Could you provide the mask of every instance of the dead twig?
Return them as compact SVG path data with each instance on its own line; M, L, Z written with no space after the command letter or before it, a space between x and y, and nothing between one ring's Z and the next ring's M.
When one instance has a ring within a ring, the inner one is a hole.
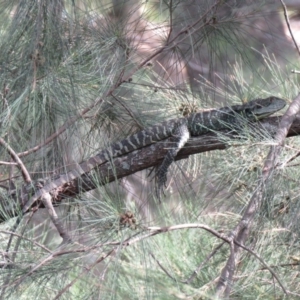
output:
M22 175L26 183L31 183L32 181L32 180L29 173L26 168L19 156L9 145L9 144L5 142L1 137L0 139L0 144L7 149L8 152L12 158L14 160L21 171L22 173Z
M66 244L67 243L72 242L72 240L70 236L66 230L65 229L60 219L59 219L55 210L52 203L52 198L50 194L48 193L44 193L41 198L41 199L47 210L49 215L52 222L55 226L60 235L63 239L62 244Z
M13 162L0 161L0 165L5 165L14 166L19 165L17 163Z
M281 3L283 8L285 19L291 36L293 40L295 46L297 50L299 55L300 55L300 50L298 45L293 34L290 24L287 12L287 8L283 0L280 0Z

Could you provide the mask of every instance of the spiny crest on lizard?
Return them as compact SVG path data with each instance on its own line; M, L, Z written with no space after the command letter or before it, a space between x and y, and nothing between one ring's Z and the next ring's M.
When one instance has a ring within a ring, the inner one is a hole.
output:
M190 132L192 136L196 136L212 131L227 129L231 129L235 124L238 125L243 118L250 122L256 121L263 118L268 116L282 109L287 103L282 99L274 97L270 97L265 99L256 99L242 105L237 105L225 107L218 109L192 114L188 118L188 125Z

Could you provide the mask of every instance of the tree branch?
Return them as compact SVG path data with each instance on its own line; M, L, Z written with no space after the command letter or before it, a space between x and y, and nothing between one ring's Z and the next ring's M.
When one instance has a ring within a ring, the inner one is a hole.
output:
M278 158L283 148L285 138L290 134L294 134L297 129L293 129L294 122L298 120L296 116L300 109L300 93L294 100L286 112L281 118L278 126L278 130L275 137L276 145L272 146L266 159L262 171L262 175L258 183L255 191L249 202L241 220L231 234L232 238L235 239L236 244L234 250L236 261L238 258L238 254L240 251L240 244L244 245L249 235L253 222L254 217L259 210L264 199L264 190L265 186L269 181L272 173L277 164ZM216 291L217 296L229 295L230 290L235 268L232 268L232 260L229 258L221 273L220 279L217 284Z
M30 183L32 181L30 175L22 161L18 155L10 146L4 139L0 138L0 143L2 146L6 148L13 160L14 160L21 171L23 177L26 183Z
M80 177L72 180L61 186L56 185L55 179L43 186L43 191L51 194L53 202L57 204L62 201L67 197L72 197L80 193L89 191L95 189L100 185L104 185L137 172L160 164L164 158L172 142L171 137L159 143L153 144L120 157L114 159L112 164L108 162L98 166L97 170L93 170L91 174L84 174ZM215 134L211 133L191 138L182 150L178 154L175 160L185 159L190 155L210 151L227 149L229 146ZM10 201L0 199L1 211L5 211L6 215L17 216L16 206L23 208L25 204L34 191L27 191L23 189L22 193L18 190L16 194L19 196L12 200L16 202L16 205L12 206ZM261 125L267 128L278 125L282 117L271 117L262 121ZM288 136L294 136L300 134L300 118L296 118L288 133ZM238 136L222 132L228 137L239 140ZM35 207L40 204L40 196L37 201L32 206ZM95 175L102 179L95 183ZM7 218L0 217L0 221L3 221ZM36 191L36 195L39 191L39 190Z

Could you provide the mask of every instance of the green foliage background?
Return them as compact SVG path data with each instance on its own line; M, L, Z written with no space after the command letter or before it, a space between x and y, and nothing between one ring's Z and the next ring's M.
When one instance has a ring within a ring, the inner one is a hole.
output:
M299 91L298 78L289 71L299 67L299 58L283 30L284 19L280 7L272 1L204 1L66 1L0 1L0 135L19 155L33 179L46 178L71 170L80 162L94 155L109 144L150 125L172 117L179 117L181 104L194 105L201 109L240 103L248 100L275 95L291 101ZM4 210L5 222L0 223L2 266L0 274L1 299L214 299L215 285L229 254L229 247L216 237L202 229L189 228L148 236L148 227L198 223L206 225L226 235L235 227L255 189L269 146L275 143L266 131L253 136L253 129L245 126L244 139L238 142L227 141L230 147L225 151L214 151L197 155L177 163L171 168L165 200L159 205L153 194L153 180L148 171L138 173L125 179L63 201L56 209L60 219L76 243L59 248L61 239L44 208L25 217L14 234L11 230L15 220ZM297 159L277 169L266 189L264 204L256 219L247 246L260 256L277 273L286 289L294 294L295 300L300 295L299 278L299 192ZM283 299L283 292L272 276L253 255L243 250L232 285L230 299ZM9 185L8 177L18 186L24 184L18 168L0 164L0 174L3 185ZM298 137L287 140L281 159L283 163L298 153ZM126 227L120 224L120 215L132 211L136 223ZM1 161L11 161L9 153L1 146ZM1 199L7 197L5 190L1 188ZM10 236L14 236L8 251L7 247ZM38 150L26 152L39 144ZM56 137L47 142L51 134Z

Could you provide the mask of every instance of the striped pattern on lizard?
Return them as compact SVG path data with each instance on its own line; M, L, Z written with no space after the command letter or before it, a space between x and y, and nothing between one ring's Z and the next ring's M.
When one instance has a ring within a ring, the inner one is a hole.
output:
M243 119L248 121L253 122L268 116L282 109L286 104L285 100L275 97L270 97L265 99L256 99L242 105L236 105L192 114L187 117L172 119L150 127L140 131L122 140L111 145L86 161L79 164L80 170L73 170L44 186L35 193L23 207L23 213L27 212L34 202L40 199L41 195L62 186L75 179L79 178L84 174L88 173L100 165L120 156L127 154L133 151L160 141L173 137L174 142L168 151L162 163L156 172L158 197L160 197L160 193L167 180L167 172L178 152L186 143L191 136L198 136L212 131L216 131L226 129L232 129L237 130L240 126Z

